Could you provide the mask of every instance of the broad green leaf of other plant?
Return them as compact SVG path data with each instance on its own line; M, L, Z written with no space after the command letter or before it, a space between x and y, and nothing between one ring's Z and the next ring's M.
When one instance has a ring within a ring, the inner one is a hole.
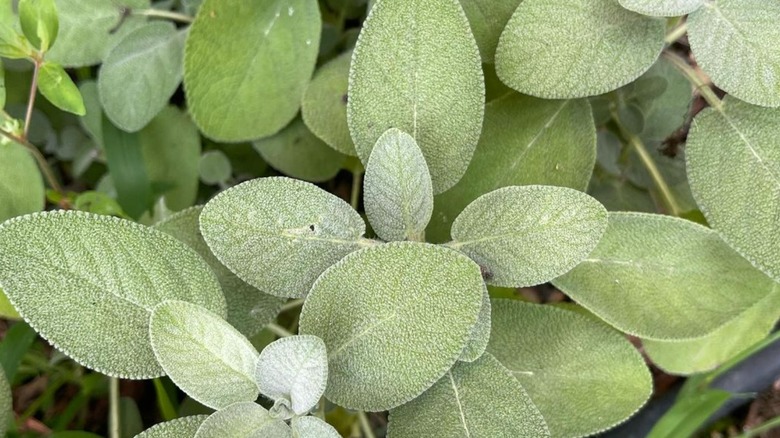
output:
M730 392L717 389L708 389L703 392L696 394L682 396L664 415L655 425L646 438L674 438L686 436L693 436L721 406L734 396Z
M508 186L537 184L561 186L582 190L586 189L596 158L596 135L590 106L586 100L549 101L513 93L493 101L486 105L484 129L475 153L466 173L454 188L434 197L434 211L426 236L430 241L443 242L450 239L450 225L466 206L480 196L499 188Z
M459 0L468 19L481 55L482 61L491 65L494 61L496 48L498 44L500 36L512 15L522 0L493 0L489 1L479 0Z
M352 409L380 411L394 408L415 398L441 378L458 359L467 343L480 311L484 287L478 266L466 257L453 250L418 242L394 242L369 248L350 254L326 271L318 278L304 304L300 322L300 333L317 335L325 341L328 353L328 384L324 395L336 404Z
M153 22L135 30L125 37L111 50L103 63L98 76L99 97L106 114L115 125L128 132L135 132L147 125L166 105L183 78L183 54L186 31L179 31L169 22Z
M205 240L217 258L243 280L261 290L280 297L303 297L320 274L347 254L369 244L362 236L365 231L365 222L345 201L309 183L282 177L274 177L248 181L221 192L205 206L200 218L200 227Z
M184 66L184 84L190 111L195 122L206 136L219 141L236 142L268 136L276 133L293 119L298 111L303 94L314 69L319 45L321 25L319 8L316 0L271 0L259 2L252 0L205 0L199 9L186 42Z
M0 436L5 436L12 414L12 398L11 389L4 372L0 368Z
M757 267L776 280L780 282L780 222L777 215L780 210L780 109L768 109L754 106L726 96L722 113L711 108L703 110L694 120L687 142L687 162L688 176L693 194L708 222L722 237L730 245Z
M5 144L0 139L0 223L13 217L42 210L45 202L44 186L42 177L34 159L24 147L16 143L9 143Z
M69 76L59 64L48 62L44 62L40 68L38 82L38 88L41 93L47 100L60 109L81 116L85 115L86 111L82 97L78 89Z
M688 17L688 39L697 62L717 86L736 97L752 104L769 107L780 107L780 51L777 44L780 39L780 3L775 1L753 0L715 0L706 2L700 9Z
M341 436L335 428L318 417L310 416L292 418L291 425L294 437L305 438L340 438Z
M155 356L166 373L176 385L192 398L204 405L216 409L222 409L234 403L255 401L259 393L254 377L258 353L247 339L221 317L198 305L182 301L168 300L154 307L149 324L151 343Z
M226 184L232 174L232 166L228 157L220 150L211 150L204 153L199 160L198 170L200 179L206 184L214 185L215 184Z
M403 131L393 128L384 133L378 140L372 151L366 167L364 182L364 201L367 218L378 236L386 241L394 241L411 240L424 241L424 233L431 216L433 208L433 197L431 176L424 157L413 137Z
M7 221L0 228L0 284L18 311L40 335L61 351L83 365L105 374L123 378L141 379L161 376L163 372L154 356L149 340L149 313L159 303L168 299L186 300L221 314L225 314L225 302L216 278L202 259L184 244L157 230L120 219L75 211L54 211L24 216Z
M488 284L504 287L523 287L541 284L567 272L578 264L596 247L607 226L607 211L598 201L582 192L562 187L536 186L512 186L499 189L482 196L466 207L453 223L452 230L453 241L446 245L466 254L481 266L485 280Z
M485 351L490 338L491 328L491 305L490 294L486 285L483 284L483 293L482 306L476 323L472 330L470 339L459 358L460 361L468 362L472 362L480 358Z
M602 94L618 88L632 81L649 69L659 56L664 45L665 20L644 16L624 9L614 0L525 0L518 7L501 35L496 52L496 72L503 82L519 92L549 99L575 98Z
M195 434L193 438L222 438L231 437L262 438L266 437L281 438L292 438L292 431L283 421L273 418L263 407L253 402L240 402L231 405L212 414L207 418Z
M704 4L706 0L619 0L620 5L631 11L645 15L663 17L675 17L689 14L697 10Z
M15 320L21 319L19 314L10 302L4 292L0 288L0 318Z
M143 156L139 133L127 133L114 126L105 115L101 113L101 136L103 143L103 149L109 171L108 176L112 182L116 193L116 197L123 210L133 218L137 218L150 209L153 203L152 185L148 175L146 164Z
M188 416L157 424L138 435L134 438L190 438L194 437L198 429L208 416L205 415L197 415L193 416Z
M464 174L479 139L484 111L484 83L479 53L464 12L457 0L378 0L366 19L354 51L349 81L348 123L358 155L363 163L367 163L377 139L389 128L398 128L410 134L420 147L429 167L435 193L443 192L453 186Z
M517 437L535 438L551 436L544 418L518 380L491 354L487 353L474 363L458 363L432 387L411 402L392 410L389 417L388 438L423 437Z
M498 359L522 385L545 419L553 437L570 437L591 435L612 427L628 418L642 406L652 393L652 379L642 357L624 336L601 322L568 310L510 300L493 300L493 330L487 351Z
M54 0L20 0L18 6L19 18L22 30L29 41L37 48L43 52L48 51L49 47L53 44L57 36L59 25L57 14L57 10Z
M606 233L594 251L576 268L553 281L556 286L584 307L620 330L646 339L667 340L682 340L703 337L742 314L770 292L772 280L753 267L720 239L716 232L688 220L653 214L612 212Z

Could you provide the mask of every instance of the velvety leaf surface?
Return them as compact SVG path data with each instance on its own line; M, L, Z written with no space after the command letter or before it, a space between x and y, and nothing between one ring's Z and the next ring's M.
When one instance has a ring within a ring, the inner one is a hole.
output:
M259 138L274 134L291 121L300 108L300 102L314 68L318 51L321 23L317 0L271 0L258 3L252 0L204 0L188 35L185 49L184 84L190 111L195 122L205 135L216 140L234 142Z
M155 358L149 342L149 313L159 303L168 299L186 300L220 314L225 313L225 303L216 278L202 259L184 244L157 230L116 218L73 211L55 211L24 216L5 222L0 228L0 283L13 304L36 331L58 349L85 366L106 374L124 378L148 378L160 376L163 372Z
M459 358L460 361L468 362L472 362L481 357L485 350L489 341L491 329L491 303L489 291L484 285L483 292L482 306L476 323L472 330L470 339Z
M549 99L574 98L602 94L633 81L652 66L664 46L665 21L641 15L622 8L615 0L524 0L518 7L501 35L496 52L496 71L503 82L519 92Z
M5 436L8 426L8 422L12 415L12 398L11 389L9 385L4 372L0 369L0 436Z
M484 85L479 53L464 13L457 0L409 0L405 1L379 0L371 9L354 50L349 82L348 122L358 155L363 163L367 163L377 139L389 128L398 128L410 134L420 147L430 169L434 193L439 193L453 186L465 172L479 139L484 109Z
M281 438L292 437L292 433L289 427L283 421L272 418L268 412L261 406L253 402L242 402L233 404L210 415L204 422L195 434L195 438L219 438L234 437L261 438L266 437Z
M705 336L738 316L769 293L772 281L753 267L720 239L716 232L690 221L662 215L614 212L610 214L606 233L594 251L576 268L552 282L580 304L620 330L643 338L662 340L681 340Z
M45 196L43 180L34 158L30 154L23 146L14 143L3 144L0 140L0 223L13 217L42 210L45 204Z
M671 17L682 16L693 12L705 4L705 0L619 0L620 5L629 10L645 15L654 16Z
M360 240L366 228L361 217L345 201L306 182L280 177L251 180L223 191L206 205L200 217L201 230L207 243L219 260L246 282L270 294L282 297L301 297L307 293L315 279L327 268L365 243Z
M432 387L416 399L391 411L389 417L388 438L396 438L428 436L451 437L551 437L543 417L518 380L491 354L487 353L473 363L460 362Z
M457 360L467 343L480 311L484 287L478 266L466 257L452 250L418 242L395 242L369 248L350 254L322 274L314 284L301 312L300 333L317 335L325 341L328 353L328 384L325 395L331 401L347 408L374 411L390 409L412 400L436 382Z
M183 417L157 424L138 435L134 438L193 438L201 424L206 420L207 415L196 415L192 416Z
M623 421L639 409L652 394L652 380L641 356L627 339L601 322L573 312L552 307L499 299L493 301L493 329L487 351L502 363L521 384L543 416L553 437L569 437L590 435L609 428Z
M335 428L318 417L309 416L308 416L294 418L291 422L293 436L297 438L340 438L341 436Z
M489 1L477 0L460 0L461 5L469 21L473 33L480 51L483 62L493 64L496 48L501 34L512 15L522 0L493 0Z

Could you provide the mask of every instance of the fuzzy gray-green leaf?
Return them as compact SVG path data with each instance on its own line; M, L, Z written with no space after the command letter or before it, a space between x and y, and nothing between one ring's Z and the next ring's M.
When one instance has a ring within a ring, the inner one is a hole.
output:
M482 62L492 64L494 60L496 48L498 44L500 36L512 15L522 0L493 0L489 1L479 0L459 0L468 19L481 54Z
M318 417L311 416L295 417L291 422L292 431L295 438L340 438L341 436L335 428Z
M485 285L483 285L483 295L482 306L476 323L472 330L469 342L464 349L459 358L460 361L468 362L472 362L481 357L485 350L489 341L491 329L491 303L489 291Z
M697 10L704 4L706 0L619 0L620 5L627 9L644 15L666 17L673 17L687 15Z
M42 210L45 203L45 197L43 179L34 159L28 150L16 143L5 144L0 139L0 223L13 217Z
M197 415L191 416L183 417L157 424L141 433L135 436L135 438L193 438L201 424L206 420L207 415Z
M292 433L289 427L282 421L271 417L267 410L253 402L240 402L231 405L212 414L207 418L198 430L194 438L273 438L292 438Z

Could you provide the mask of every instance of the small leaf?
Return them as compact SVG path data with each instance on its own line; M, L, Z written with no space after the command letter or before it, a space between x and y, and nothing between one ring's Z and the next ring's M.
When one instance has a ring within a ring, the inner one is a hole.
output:
M597 245L607 226L607 211L598 201L583 193L572 189L552 186L509 186L483 195L466 207L454 222L452 228L453 241L448 246L463 252L483 267L485 281L490 284L503 287L524 287L544 283L570 270L586 257Z
M207 419L206 415L191 416L183 417L157 424L138 435L134 438L193 438L201 424Z
M127 133L115 127L105 115L101 115L101 123L100 134L110 176L116 190L116 197L123 209L133 218L138 218L151 207L153 203L151 182L148 176L146 165L143 154L139 133Z
M704 336L737 317L770 292L771 280L753 267L722 241L714 231L690 221L662 215L611 212L606 233L594 251L576 268L553 281L556 286L584 307L620 330L643 338L661 340L685 340Z
M21 319L19 314L10 302L4 292L0 288L0 318L11 320L17 320Z
M686 15L695 11L705 4L705 0L619 0L620 5L627 9L644 15L664 17L674 17Z
M319 337L307 335L299 335L276 340L264 348L260 355L255 373L257 384L262 394L276 401L282 399L287 401L296 415L304 415L314 407L322 396L327 382L328 368L328 359L325 344Z
M261 290L280 297L302 297L308 292L315 279L327 268L365 243L360 239L365 231L365 225L361 217L343 200L306 182L279 177L252 180L223 191L206 205L200 218L201 230L206 241L218 259L243 280Z
M472 363L458 363L432 387L411 402L392 410L389 417L388 438L421 437L500 437L551 437L543 417L521 385L503 365L487 352L478 360Z
M493 329L488 349L520 382L547 422L551 435L557 437L591 435L612 427L628 418L642 406L652 393L652 379L642 357L627 339L601 322L574 312L551 307L500 299L493 301Z
M664 45L665 22L660 19L643 16L622 8L615 0L524 0L518 7L501 35L496 52L496 71L503 82L519 92L549 99L573 98L597 95L616 89L634 80L651 67L658 57Z
M58 64L48 62L44 62L40 68L38 86L40 91L52 104L65 111L78 115L83 116L86 112L83 100L78 89L63 68Z
M498 44L500 35L506 26L512 15L522 0L493 0L489 1L475 0L459 0L468 19L480 52L483 63L493 64L494 60L496 48Z
M398 128L411 134L421 149L429 167L435 193L443 192L453 186L464 174L479 139L484 111L484 84L479 53L464 13L457 0L378 0L364 23L354 52L349 84L348 122L358 155L363 163L367 163L377 139L389 128Z
M19 18L22 30L29 41L38 49L42 52L47 52L56 39L58 32L59 26L57 9L54 0L19 0L18 7Z
M35 51L30 45L26 38L19 34L14 28L11 23L6 23L0 22L0 57L11 59L16 59L29 58L33 56ZM0 17L5 17L14 18L15 16L10 9L11 4L9 3L7 15L5 11L0 11Z
M673 438L685 436L693 436L708 420L722 406L732 397L731 393L717 389L709 389L704 392L679 399L654 426L647 438Z
M200 180L207 184L211 185L225 183L232 176L232 166L227 156L221 150L211 150L203 154L200 158L198 167Z
M16 143L5 144L0 139L0 223L13 217L43 210L45 203L45 196L43 180L41 174L33 157L24 147Z
M282 421L271 417L267 410L253 402L241 402L233 404L210 415L199 428L194 438L257 437L292 438L292 430Z
M9 421L12 415L12 398L11 389L4 372L0 368L0 436L5 436L8 428Z
M379 411L394 408L415 398L442 377L458 359L467 343L480 311L484 285L477 264L455 251L428 244L413 242L394 242L368 248L348 255L326 271L318 278L304 304L300 322L300 333L316 335L324 340L328 353L328 383L325 396L336 404L352 409Z
M318 417L310 416L292 418L293 419L291 423L294 437L305 438L340 438L341 436L335 428Z
M255 401L259 392L253 376L258 356L257 352L248 340L219 316L198 305L182 301L168 300L156 306L152 312L150 322L150 337L155 356L166 373L176 385L192 398L204 405L216 409L222 409L233 403Z
M36 331L57 348L83 365L108 375L136 379L156 377L164 374L154 357L149 340L149 312L159 303L167 299L186 300L224 315L225 303L217 281L205 262L181 242L159 231L124 220L74 211L53 211L18 217L0 225L0 282L12 303Z
M385 241L412 240L423 241L425 229L430 219L433 208L433 198L431 177L425 159L413 137L400 130L394 128L387 131L377 140L367 164L364 183L364 203L367 217L377 235Z
M485 350L489 341L491 329L491 305L490 294L487 287L483 285L484 286L482 304L478 318L476 323L472 330L469 342L464 349L459 358L460 361L469 362L473 362L481 357Z

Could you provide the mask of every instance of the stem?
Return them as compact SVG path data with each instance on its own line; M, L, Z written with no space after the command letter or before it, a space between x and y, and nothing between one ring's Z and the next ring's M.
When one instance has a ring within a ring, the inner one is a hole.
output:
M361 429L362 429L364 438L376 438L368 420L368 418L365 412L358 412L358 417Z
M756 427L747 431L741 435L736 438L751 438L756 436L761 433L769 431L777 427L780 427L780 416L779 416L767 421Z
M34 105L37 92L37 87L39 72L41 64L41 61L37 59L33 60L34 66L33 76L31 85L30 90L24 126L23 137L25 139L27 139Z
M684 22L673 28L665 37L664 40L666 44L672 44L684 35L687 31L687 22Z
M293 336L295 335L283 327L280 326L274 323L270 323L266 325L267 329L275 334L280 337L288 337Z
M174 12L156 9L144 9L142 10L134 10L132 14L143 16L158 18L163 18L184 23L192 23L195 19L192 17L187 15Z
M678 55L675 54L668 51L664 51L663 56L667 58L677 69L681 71L700 93L701 95L710 106L722 113L723 111L723 103L709 86L709 82L702 79L694 68L689 65L687 61Z
M54 175L54 172L45 158L40 152L36 146L32 144L24 138L15 135L0 128L0 135L1 135L25 147L35 158L44 176L52 189L60 194L64 194L64 190Z
M360 188L361 190L363 172L357 170L353 172L353 181L350 200L350 204L354 210L358 211Z
M289 301L282 306L280 310L280 313L295 309L303 305L304 301L304 299L294 299Z
M119 379L115 377L110 377L109 383L110 387L110 400L109 423L109 438L120 438L120 423L119 400Z

